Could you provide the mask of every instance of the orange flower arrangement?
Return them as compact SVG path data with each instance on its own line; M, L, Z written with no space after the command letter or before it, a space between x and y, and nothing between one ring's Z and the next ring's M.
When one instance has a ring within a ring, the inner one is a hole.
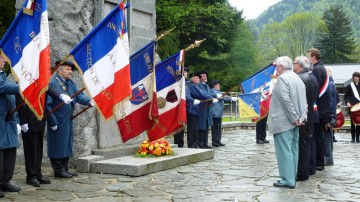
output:
M170 144L163 138L150 142L149 139L147 139L140 144L138 151L136 155L136 156L141 157L157 157L167 155L171 155L174 153L171 148Z

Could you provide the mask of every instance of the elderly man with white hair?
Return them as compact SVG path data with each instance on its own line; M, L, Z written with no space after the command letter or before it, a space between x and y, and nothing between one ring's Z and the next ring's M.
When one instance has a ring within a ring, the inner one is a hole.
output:
M298 75L293 72L293 63L291 59L285 55L276 59L276 69L279 76L276 84L273 90L270 102L269 116L269 132L274 135L274 141L280 179L272 185L276 187L281 187L294 189L296 185L296 176L298 161L299 130L299 126L303 124L307 118L307 111L306 90L304 84Z
M293 71L299 76L305 85L306 91L306 97L308 105L307 120L305 124L299 127L299 156L296 181L301 181L308 180L310 175L310 171L309 167L310 163L310 159L311 155L315 160L315 154L310 152L315 150L316 148L311 149L311 140L315 146L313 135L314 129L313 122L318 122L318 117L315 115L314 117L314 105L316 104L316 100L318 96L319 87L315 76L310 73L309 69L310 63L309 59L305 56L300 56L295 58L294 63ZM315 171L315 167L313 170Z

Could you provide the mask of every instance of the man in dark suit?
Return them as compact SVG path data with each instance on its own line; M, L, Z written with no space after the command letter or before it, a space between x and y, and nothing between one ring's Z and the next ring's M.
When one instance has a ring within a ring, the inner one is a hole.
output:
M307 110L307 120L305 124L299 127L299 155L296 180L301 181L308 180L310 175L309 171L310 151L310 140L313 135L313 116L314 110L313 105L317 99L317 95L316 91L318 91L317 82L315 83L311 78L309 71L310 62L307 57L303 56L298 56L300 57L295 58L293 70L301 79L305 85L306 91L306 97L308 105Z
M23 142L25 160L26 172L27 176L26 179L26 183L35 187L39 187L41 183L42 184L50 184L51 182L48 178L44 177L41 172L41 168L43 155L43 142L45 127L46 119L39 121L35 115L30 109L27 105L23 105L18 111L19 119L21 130ZM69 104L72 100L68 95L62 94L57 93L59 92L48 91L47 93L55 97L58 97L63 100L65 104ZM19 106L23 101L22 96L17 96L16 101Z
M15 113L11 114L10 111L16 107L15 102L15 95L19 93L19 86L8 81L4 72L2 71L4 67L5 63L4 57L2 56L0 51L0 198L4 197L4 192L18 192L22 189L11 184L10 181L13 176L16 159L16 149L19 143L17 135L19 131L20 126L17 125L17 114Z

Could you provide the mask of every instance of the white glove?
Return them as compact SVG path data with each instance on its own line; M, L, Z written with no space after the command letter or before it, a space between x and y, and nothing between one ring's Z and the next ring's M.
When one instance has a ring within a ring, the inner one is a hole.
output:
M57 125L56 125L52 127L50 127L50 128L55 131L57 130Z
M17 124L17 134L20 134L21 132L21 128L19 124Z
M25 124L21 125L21 129L25 134L29 129L28 124Z
M222 96L222 94L216 94L217 98L221 98Z
M215 103L219 102L219 100L217 99L213 99L212 102Z
M200 104L200 100L196 99L195 98L193 104L196 105Z
M236 101L239 99L236 97L231 97L231 101L235 102Z
M60 97L60 99L64 101L65 104L69 104L74 100L72 99L68 96L69 95L64 94L61 94Z
M96 107L96 102L92 99L89 104L93 107Z

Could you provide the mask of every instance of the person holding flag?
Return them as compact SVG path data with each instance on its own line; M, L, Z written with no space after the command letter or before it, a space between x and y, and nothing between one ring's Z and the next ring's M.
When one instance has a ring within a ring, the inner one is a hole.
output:
M5 74L3 70L5 63L4 59L0 51L0 128L1 132L0 139L0 198L4 197L4 192L18 192L22 189L11 184L10 181L13 176L16 159L16 149L19 143L17 135L20 127L17 123L17 114L9 112L16 107L15 102L15 95L19 93L19 87L17 84L13 84L8 81Z
M48 116L47 123L48 156L50 159L52 168L53 168L55 177L64 178L71 178L78 175L69 172L68 165L69 158L72 156L73 138L73 127L72 116L75 104L77 103L88 106L90 102L93 107L95 105L90 98L83 93L79 93L77 86L70 78L72 74L72 71L75 66L73 63L65 61L59 68L55 77L51 79L48 90L60 92L69 96L74 96L71 104L65 105L62 106ZM47 98L46 108L48 112L52 112L55 107L62 103L62 99L48 95Z

